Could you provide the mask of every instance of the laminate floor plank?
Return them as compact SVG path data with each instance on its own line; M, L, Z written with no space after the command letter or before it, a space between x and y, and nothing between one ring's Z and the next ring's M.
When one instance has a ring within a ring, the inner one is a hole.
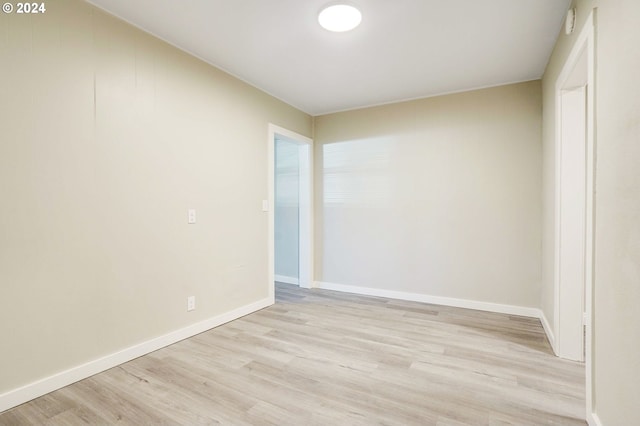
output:
M275 305L134 360L44 396L0 414L0 425L217 425L358 425L494 426L585 425L584 364L555 358L538 319L322 290L309 290L277 283Z

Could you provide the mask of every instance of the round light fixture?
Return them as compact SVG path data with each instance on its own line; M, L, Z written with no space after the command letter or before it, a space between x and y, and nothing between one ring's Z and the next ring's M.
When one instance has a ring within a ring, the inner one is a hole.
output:
M335 32L344 32L349 31L357 27L360 23L362 19L362 15L360 11L353 6L345 4L334 4L323 9L318 16L318 20L321 26L327 30Z

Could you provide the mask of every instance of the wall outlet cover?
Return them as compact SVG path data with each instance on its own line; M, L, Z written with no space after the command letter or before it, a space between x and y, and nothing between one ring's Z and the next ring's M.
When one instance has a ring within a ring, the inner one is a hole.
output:
M195 308L195 296L189 296L187 299L187 311L193 311Z

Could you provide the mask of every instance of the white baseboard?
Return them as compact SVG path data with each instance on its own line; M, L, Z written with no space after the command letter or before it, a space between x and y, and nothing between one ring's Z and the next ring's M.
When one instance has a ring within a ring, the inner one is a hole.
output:
M167 346L257 311L273 304L271 297L256 302L234 310L169 333L97 359L10 391L0 394L0 412L4 411L43 395L119 365Z
M587 420L589 426L603 426L603 424L596 413L590 413Z
M278 282L286 283L287 284L299 285L299 280L297 277L293 277L280 275L275 275L274 280Z
M548 340L551 346L554 353L557 357L558 350L557 352L555 336L546 316L542 310L540 310L540 320Z
M479 310L514 315L537 318L541 317L542 313L540 309L534 308L500 304L437 296L433 296L425 294L404 292L389 290L322 282L315 282L316 288L381 297L448 306Z

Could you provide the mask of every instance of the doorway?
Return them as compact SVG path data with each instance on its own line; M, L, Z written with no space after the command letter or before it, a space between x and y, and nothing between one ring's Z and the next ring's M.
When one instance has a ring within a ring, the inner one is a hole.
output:
M555 217L555 265L554 330L553 349L558 357L585 362L586 392L586 410L588 419L593 407L592 393L593 289L594 242L595 134L594 118L595 82L594 75L595 53L593 12L591 12L560 74L555 87L556 124Z
M313 196L313 147L312 140L289 130L270 124L268 140L269 164L269 230L270 296L275 297L275 281L298 285L304 288L311 288L313 281Z

